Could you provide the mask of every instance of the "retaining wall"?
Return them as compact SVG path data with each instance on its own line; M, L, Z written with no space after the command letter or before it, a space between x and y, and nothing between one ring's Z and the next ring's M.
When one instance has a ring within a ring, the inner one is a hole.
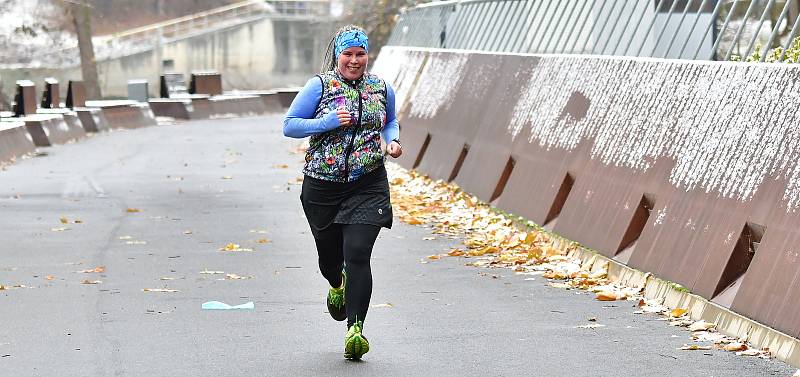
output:
M521 215L620 262L678 283L718 304L796 337L800 336L800 216L800 133L797 106L800 101L800 68L788 65L754 64L576 56L490 54L474 52L385 47L372 70L392 83L397 93L404 153L400 163L435 178L454 181L467 191L514 214Z

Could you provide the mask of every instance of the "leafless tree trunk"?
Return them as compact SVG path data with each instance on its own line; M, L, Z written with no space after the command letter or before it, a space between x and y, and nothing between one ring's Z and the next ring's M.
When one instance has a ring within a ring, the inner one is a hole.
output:
M100 89L96 62L92 43L91 18L90 9L85 0L71 4L71 9L79 46L82 74L86 92L87 99L98 99L102 98Z
M1 76L0 78L0 110L5 111L10 111L11 107L10 103L8 99L3 91L3 81Z

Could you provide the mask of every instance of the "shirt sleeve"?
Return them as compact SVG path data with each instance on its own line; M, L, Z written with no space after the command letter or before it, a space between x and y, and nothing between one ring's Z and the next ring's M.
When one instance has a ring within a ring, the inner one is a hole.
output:
M295 97L285 116L283 123L283 132L285 136L293 138L303 138L308 136L325 132L332 130L340 126L339 121L334 111L324 115L322 118L314 118L315 113L322 93L322 84L319 78L315 76L310 79Z
M382 137L387 144L396 139L399 139L400 130L398 121L396 117L395 108L395 94L393 88L387 82L386 87L387 91L386 114L386 123L382 132Z

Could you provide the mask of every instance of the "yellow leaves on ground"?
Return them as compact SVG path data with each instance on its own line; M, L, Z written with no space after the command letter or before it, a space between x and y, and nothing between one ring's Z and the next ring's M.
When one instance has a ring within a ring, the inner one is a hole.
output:
M68 218L64 217L61 217L60 220L61 223L64 224L68 224L69 222Z
M130 208L130 207L126 209L127 214L128 213L137 213L141 212L141 210L137 208Z
M55 279L55 276L53 275L46 275L45 278L45 280L51 281Z
M596 294L596 299L600 301L615 301L619 299L619 298L616 293L612 292L599 292L597 293Z
M238 244L233 243L229 243L219 249L219 251L224 252L249 252L254 250L251 248L243 248Z
M678 308L671 310L669 314L669 317L673 318L677 318L682 316L688 312L688 309L682 308Z
M699 343L713 342L714 346L706 344L694 344L682 346L680 350L709 350L715 347L744 356L771 357L769 349L756 350L748 347L745 339L736 339L717 333L715 324L703 321L693 321L689 316L688 308L668 309L662 301L642 298L644 287L629 287L608 281L609 262L601 258L581 258L580 254L571 252L576 248L576 244L554 237L530 223L520 223L513 217L502 213L481 202L475 197L461 191L459 187L440 180L434 181L413 171L408 171L395 164L386 164L391 183L390 190L394 213L402 221L412 225L429 225L435 234L464 239L465 250L455 248L444 254L429 255L426 259L435 260L445 256L475 258L466 266L513 269L516 273L530 275L539 274L550 280L547 284L552 287L563 289L580 289L595 293L595 298L600 301L632 300L637 302L635 314L653 314L665 316L672 326L687 327L692 333L692 340ZM576 327L592 329L603 326L596 323Z
M268 244L266 243L272 242L270 240L266 238L261 238L263 239L258 239L256 242L260 244Z

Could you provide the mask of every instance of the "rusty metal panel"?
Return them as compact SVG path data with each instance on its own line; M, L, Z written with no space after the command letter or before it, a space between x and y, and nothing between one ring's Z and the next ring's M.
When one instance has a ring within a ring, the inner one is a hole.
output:
M65 105L69 108L78 108L85 107L86 98L84 85L82 81L78 81L70 80L68 84L67 97Z
M467 191L488 202L497 199L509 184L500 180L505 173L510 181L516 167L516 156L512 155L513 140L507 128L512 116L519 90L518 81L526 79L532 67L537 62L520 56L486 55L474 55L468 64L479 68L467 72L468 77L477 77L480 81L491 83L483 88L474 85L472 79L464 80L466 91L464 95L483 99L481 106L476 106L473 101L453 104L449 112L465 113L474 112L472 120L478 127L474 141L469 142L470 148L455 182Z
M35 85L31 80L18 80L16 84L16 91L13 108L14 115L18 117L35 114L37 106L36 102Z
M59 85L58 81L54 78L46 78L45 80L44 91L42 97L41 108L56 108L60 107L60 100Z
M800 206L800 150L793 146L800 138L795 130L800 117L796 110L796 93L800 91L800 68L791 66L747 65L568 56L533 57L427 50L428 57L404 112L404 125L413 128L419 149L430 138L418 170L435 178L452 179L454 166L462 166L455 182L485 200L496 198L498 207L552 227L555 231L635 267L683 285L710 300L725 292L733 310L793 335L800 333L800 230L796 213ZM498 198L498 183L508 179ZM515 163L509 174L509 156ZM409 158L403 166L417 165Z
M191 94L221 95L223 93L221 75L220 73L213 71L196 71L191 73L189 92Z

